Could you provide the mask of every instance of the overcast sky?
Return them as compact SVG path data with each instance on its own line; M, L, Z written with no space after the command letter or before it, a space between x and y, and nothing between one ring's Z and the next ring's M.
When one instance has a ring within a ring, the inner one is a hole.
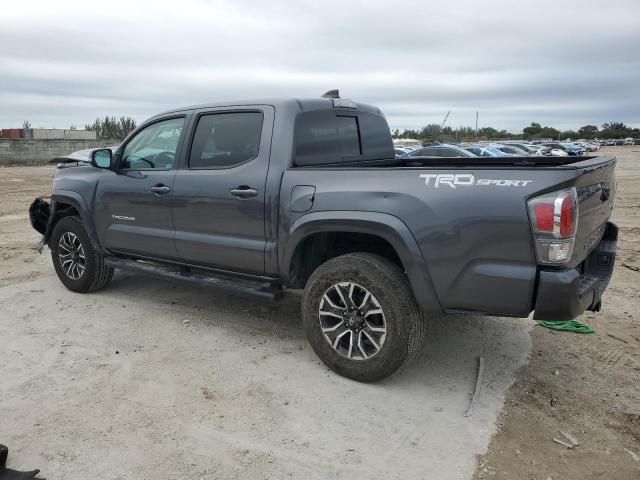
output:
M391 128L417 128L430 123L440 123L450 109L450 126L473 125L479 110L479 124L517 132L532 121L565 129L615 120L640 128L640 1L538 0L534 2L458 0L451 2L350 0L240 1L175 0L171 1L52 1L4 2L0 9L0 128L17 127L29 119L34 127L82 127L99 115L132 115L139 121L168 108L217 100L280 96L316 97L333 88L339 88L343 97L378 105L386 112Z

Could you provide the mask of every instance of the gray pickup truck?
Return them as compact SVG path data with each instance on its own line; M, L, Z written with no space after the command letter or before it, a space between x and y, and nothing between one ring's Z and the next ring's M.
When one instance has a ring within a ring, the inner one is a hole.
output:
M77 292L92 292L108 285L116 269L129 269L214 285L272 298L285 289L303 289L302 318L306 334L317 355L335 372L360 381L374 381L392 374L419 350L428 324L423 320L430 315L472 313L526 318L571 319L587 310L598 311L613 268L618 228L609 221L615 197L614 157L396 158L386 118L377 107L355 103L332 93L323 98L269 100L210 104L172 110L147 120L115 149L97 149L64 158L55 176L50 200L36 199L30 209L31 222L50 249L55 270L65 287Z

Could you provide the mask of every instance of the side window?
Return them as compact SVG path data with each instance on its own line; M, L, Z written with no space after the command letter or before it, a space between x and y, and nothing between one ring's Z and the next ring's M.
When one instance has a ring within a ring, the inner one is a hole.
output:
M235 112L231 113L221 113L204 115L199 118L192 144L189 160L189 168L226 168L241 164L254 158L258 155L263 118L263 114L259 112Z
M361 151L357 117L351 116L340 116L331 111L321 111L319 112L307 112L298 115L295 128L295 159L297 165L315 165L331 163L337 163L348 157L360 157Z
M185 120L184 118L175 118L158 122L148 126L136 134L126 145L123 152L120 168L127 169L170 169L174 163L175 156L178 144Z

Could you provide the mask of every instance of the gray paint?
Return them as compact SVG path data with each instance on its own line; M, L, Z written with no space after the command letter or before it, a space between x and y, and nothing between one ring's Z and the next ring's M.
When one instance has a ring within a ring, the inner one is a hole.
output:
M94 215L97 233L104 248L117 251L142 254L162 258L177 259L174 237L174 226L172 212L172 199L170 195L157 195L151 192L150 188L156 185L172 185L176 171L168 171L130 171L120 175L110 172L100 178L95 194ZM114 217L125 217L123 220Z
M187 122L179 143L173 171L114 172L88 167L60 169L53 188L74 191L85 200L87 210L83 217L94 219L97 238L105 252L114 251L277 279L288 285L291 260L298 244L312 233L337 231L369 233L383 238L394 247L405 268L415 296L423 311L463 311L525 317L534 309L536 288L541 268L536 264L526 202L531 196L572 186L582 189L603 183L611 185L608 199L592 188L581 204L579 228L569 270L583 261L601 239L592 234L610 217L615 191L614 158L578 158L574 164L543 166L474 166L384 167L292 167L294 120L299 111L332 108L327 99L234 102L174 110L157 116L140 126L138 130L159 119L185 115ZM186 158L197 115L207 112L242 110L259 109L265 114L259 156L235 168L212 170L188 170ZM453 173L489 179L528 181L518 186L470 185L457 187L428 185L420 175ZM252 199L239 199L229 193L237 186L249 186L258 192ZM149 187L159 184L170 186L170 192L160 196L150 193ZM135 221L113 220L112 214L135 217ZM377 108L362 105L358 107L377 113ZM116 161L124 145L115 152Z
M496 169L409 168L357 169L346 174L344 168L291 169L287 171L283 180L281 202L286 205L284 197L295 184L308 183L316 186L312 212L330 212L327 216L344 215L338 212L347 207L356 218L368 212L381 212L396 218L406 226L416 240L423 258L421 269L429 274L433 281L437 296L445 310L464 310L525 317L533 309L537 269L525 199L543 192L597 181L592 176L612 175L613 165L607 170L599 169L585 176L578 164L569 167ZM457 173L473 174L476 178L525 179L532 181L524 187L496 187L478 186L454 188L426 186L420 174L450 173L453 169ZM582 208L573 264L580 263L588 253L579 248L587 235L605 222L611 212L612 198L604 204L599 201L588 209ZM288 211L283 220L283 239L294 233L286 230L287 221L299 222L300 214ZM608 159L586 160L587 165L613 164ZM372 225L371 232L380 231ZM418 291L415 295L420 299L422 293Z
M175 232L175 242L179 257L188 263L239 271L245 273L264 274L264 255L266 239L265 232L265 188L270 155L270 148L275 110L272 106L248 105L239 110L261 111L264 117L258 157L232 168L204 169L189 170L187 163L188 149L180 162L180 168L176 173L172 196L172 203ZM221 108L204 108L195 110L192 123L194 129L199 115L228 112L239 109ZM244 199L233 196L230 191L240 187L247 187L257 191L257 196Z

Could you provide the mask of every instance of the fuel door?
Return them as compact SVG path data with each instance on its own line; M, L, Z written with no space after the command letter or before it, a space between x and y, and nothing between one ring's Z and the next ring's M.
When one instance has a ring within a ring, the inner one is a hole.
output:
M304 212L308 211L312 208L313 204L316 187L307 185L297 185L293 187L291 194L290 207L291 212Z

